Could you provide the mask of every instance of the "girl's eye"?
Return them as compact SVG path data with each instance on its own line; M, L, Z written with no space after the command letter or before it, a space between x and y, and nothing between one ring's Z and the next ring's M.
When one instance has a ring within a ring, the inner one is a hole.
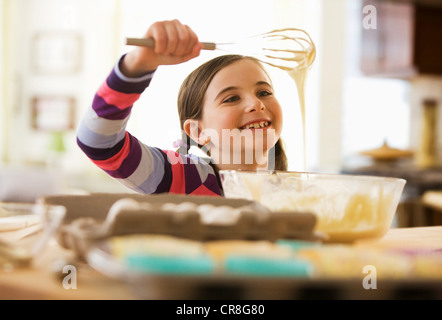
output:
M262 97L263 96L268 96L272 95L272 92L265 90L260 91L258 92L258 96Z
M231 103L236 101L240 98L239 97L235 95L235 96L228 97L227 99L223 100L223 103Z

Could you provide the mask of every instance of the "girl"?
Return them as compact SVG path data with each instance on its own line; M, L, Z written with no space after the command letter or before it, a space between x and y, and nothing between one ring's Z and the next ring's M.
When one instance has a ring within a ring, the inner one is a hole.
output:
M287 161L280 139L282 127L282 110L277 100L269 77L260 63L254 58L235 55L220 56L205 63L190 74L182 84L178 97L178 110L183 137L180 153L148 146L140 142L125 129L133 105L148 86L157 68L162 65L170 65L182 63L198 56L202 47L195 33L177 20L157 22L150 26L145 36L155 39L155 48L137 47L132 51L122 56L94 97L92 105L79 124L77 135L77 144L97 166L128 187L138 192L147 194L164 192L199 195L223 195L218 171L223 169L248 170L270 169L287 170ZM204 150L210 158L187 154L191 145L196 145Z

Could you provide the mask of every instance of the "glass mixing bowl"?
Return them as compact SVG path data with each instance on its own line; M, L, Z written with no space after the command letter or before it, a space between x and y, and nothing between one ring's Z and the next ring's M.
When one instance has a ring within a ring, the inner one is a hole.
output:
M390 227L399 203L406 180L398 178L371 176L315 173L284 171L250 171L220 170L220 176L226 198L243 198L256 201L276 212L282 211L305 212L313 213L317 218L315 231L327 234L326 240L332 242L351 242L361 239L383 237Z
M33 203L16 203L0 202L0 268L13 268L27 266L37 257L42 254L48 243L52 239L61 223L65 215L66 210L64 206L58 206Z

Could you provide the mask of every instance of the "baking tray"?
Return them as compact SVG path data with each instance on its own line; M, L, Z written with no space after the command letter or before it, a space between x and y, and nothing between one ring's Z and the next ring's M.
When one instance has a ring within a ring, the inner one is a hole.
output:
M107 241L102 241L87 253L87 261L90 266L109 277L123 281L131 287L136 297L141 299L164 300L292 300L318 299L325 300L442 300L442 279L415 279L411 278L401 279L378 279L376 289L366 289L363 285L363 277L339 277L327 278L306 276L244 275L227 274L220 272L208 274L171 274L147 272L138 272L130 270L111 253Z

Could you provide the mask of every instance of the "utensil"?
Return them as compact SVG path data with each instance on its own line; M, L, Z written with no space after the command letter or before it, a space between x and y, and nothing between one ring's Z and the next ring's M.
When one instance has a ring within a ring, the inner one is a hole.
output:
M245 38L238 41L226 43L202 42L203 50L218 50L255 57L264 63L283 70L288 71L298 68L304 68L310 66L315 59L316 53L315 45L307 32L301 29L293 28L287 28L283 29L278 29L268 32ZM154 39L150 38L126 38L126 45L153 47L155 46Z

